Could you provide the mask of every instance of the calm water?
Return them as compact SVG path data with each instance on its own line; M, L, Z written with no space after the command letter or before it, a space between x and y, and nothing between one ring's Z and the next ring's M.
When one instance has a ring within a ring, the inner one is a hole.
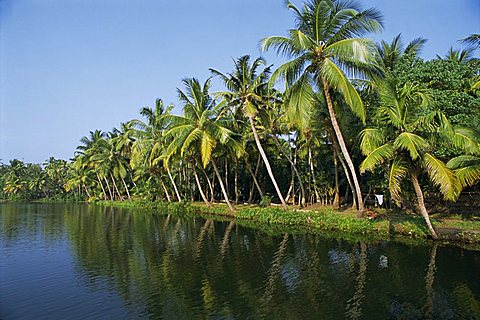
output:
M326 240L318 235L287 234L269 235L258 230L242 227L232 222L214 222L209 220L147 214L139 210L125 210L82 205L0 204L0 319L265 319L480 319L480 253L457 248L427 245L411 246L383 242L369 243Z

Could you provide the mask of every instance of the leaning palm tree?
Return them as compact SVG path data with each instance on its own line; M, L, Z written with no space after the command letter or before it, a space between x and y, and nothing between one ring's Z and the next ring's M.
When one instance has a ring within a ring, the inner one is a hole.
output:
M222 118L218 116L219 110L223 107L215 104L214 100L210 97L209 92L211 82L209 78L202 86L196 78L182 80L186 91L178 90L179 98L184 104L182 116L170 115L171 125L165 134L166 139L171 138L172 139L166 150L166 158L165 163L167 163L172 156L179 153L182 158L190 154L189 160L193 161L193 172L202 197L208 207L210 204L202 190L198 176L195 170L196 159L195 154L200 156L201 164L204 168L211 163L219 182L225 200L230 210L235 212L235 209L230 202L213 154L218 144L226 144L231 141L232 131L225 126Z
M284 208L288 207L287 206L273 173L269 160L262 146L255 122L255 118L263 111L269 102L267 81L270 73L270 67L264 68L261 72L257 74L257 69L261 66L267 63L261 58L257 58L250 65L250 55L245 55L234 61L235 67L234 71L226 75L214 69L210 69L213 74L220 77L229 91L225 92L219 92L218 95L224 97L231 106L241 109L248 118L255 142L277 194Z
M368 32L377 32L382 29L381 16L376 9L361 10L357 2L338 0L309 0L301 10L288 1L286 6L294 12L296 23L295 28L291 29L288 36L273 36L263 39L261 43L264 51L274 47L279 54L283 54L294 59L282 65L272 74L271 83L280 77L285 80L294 98L289 100L299 108L309 104L314 104L314 89L323 90L330 117L335 134L353 179L357 196L358 211L363 211L363 203L360 186L354 166L338 123L331 94L332 90L342 93L344 99L354 113L364 122L366 116L363 103L358 93L350 82L343 70L347 70L352 75L360 75L366 72L373 72L375 63L375 44L371 40L358 37Z
M423 193L418 177L420 173L425 172L433 184L437 186L446 200L454 200L458 197L460 189L457 178L452 170L442 161L435 156L435 143L441 141L450 141L456 147L465 151L472 151L478 148L472 134L464 129L453 129L447 119L440 111L425 113L426 108L431 101L430 93L416 84L407 83L400 87L395 78L388 78L379 85L381 105L377 111L377 127L364 129L361 134L361 149L366 157L360 168L361 172L371 171L380 164L385 163L389 165L388 179L390 192L396 203L401 202L401 182L409 176L417 198L417 208L424 219L433 238L438 237L431 223L425 206Z

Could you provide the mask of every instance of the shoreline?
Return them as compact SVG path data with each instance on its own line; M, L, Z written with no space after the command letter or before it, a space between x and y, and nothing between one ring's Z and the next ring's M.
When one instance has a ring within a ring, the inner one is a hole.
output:
M237 205L237 212L230 212L224 204L216 204L212 207L208 207L202 203L176 202L116 201L98 201L91 204L124 208L135 208L167 212L161 214L172 214L188 216L199 216L214 220L229 220L233 219L240 224L262 229L291 229L298 232L331 233L334 237L348 240L361 238L375 241L378 240L408 242L414 241L418 242L433 241L430 236L422 217L409 215L397 210L383 210L372 218L360 218L356 216L356 212L351 210L340 211L329 207L319 207L314 210L306 210L290 209L286 211L279 207L261 207L250 205ZM446 244L471 246L480 251L480 221L465 221L453 219L434 219L434 226L439 236L438 241Z

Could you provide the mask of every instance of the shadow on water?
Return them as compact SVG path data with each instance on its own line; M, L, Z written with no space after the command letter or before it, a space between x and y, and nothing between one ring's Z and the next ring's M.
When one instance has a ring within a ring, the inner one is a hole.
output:
M3 289L10 308L20 302L12 299L22 299L22 294L13 294L17 286L15 281L26 281L15 273L14 259L21 247L18 243L31 242L35 250L62 250L59 245L61 239L68 244L64 248L73 258L72 269L64 271L74 273L79 286L91 292L102 291L120 296L121 306L111 306L111 310L120 307L119 318L214 319L480 319L480 313L480 258L478 252L433 244L404 245L379 241L347 241L327 238L314 234L282 233L268 233L240 225L233 221L217 222L196 217L182 218L175 215L152 215L143 211L80 205L40 205L0 204L0 248L7 253L6 264L0 265L12 278L8 287ZM68 309L81 315L89 301L80 301L76 310ZM48 310L54 319L56 311L60 316L62 306ZM59 296L71 288L59 287L54 289ZM31 315L35 314L35 304L31 304ZM38 281L30 286L46 285ZM0 308L0 319L5 317ZM37 261L31 261L32 269Z

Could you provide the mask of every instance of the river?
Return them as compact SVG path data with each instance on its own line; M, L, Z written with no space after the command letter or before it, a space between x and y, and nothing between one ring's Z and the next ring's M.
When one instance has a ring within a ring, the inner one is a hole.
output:
M83 204L4 204L0 205L0 319L304 319L480 319L480 252L430 243L359 242L327 238L320 234L271 232L242 226L232 221L219 222L197 217L180 217L141 210L112 208Z

